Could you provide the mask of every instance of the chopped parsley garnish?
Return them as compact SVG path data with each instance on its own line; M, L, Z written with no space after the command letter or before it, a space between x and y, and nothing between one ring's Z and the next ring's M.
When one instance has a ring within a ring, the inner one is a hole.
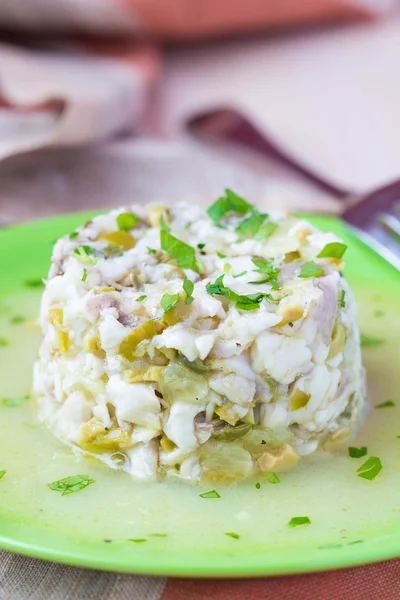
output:
M245 275L246 273L247 275L247 271L243 271L235 275L233 275L234 278L238 278Z
M346 294L345 290L342 289L341 291L340 300L340 304L339 304L341 308L345 308L346 306L345 296Z
M29 395L26 395L22 397L8 397L2 398L1 403L3 405L9 407L17 407L29 400Z
M147 541L147 539L143 538L131 538L127 540L134 543L142 543Z
M15 315L10 319L10 323L13 324L20 324L26 321L26 319L24 316L20 315Z
M204 243L199 243L198 245L197 243L197 248L201 250L207 245Z
M136 302L140 302L144 301L147 297L147 295L143 295L139 296L136 300Z
M383 469L380 458L371 456L373 457L368 458L366 462L357 470L358 476L368 480L374 480L379 473Z
M200 497L203 498L209 499L214 498L222 498L216 490L211 490L211 491L200 494Z
M149 255L155 255L157 251L156 249L151 248L147 246L147 250Z
M267 481L273 484L277 484L281 482L275 472L269 472L271 473L267 473L266 476Z
M269 221L267 222L262 224L258 231L257 232L254 237L254 239L258 241L267 239L268 238L274 233L278 226L276 223Z
M94 265L97 263L97 260L93 258L90 258L90 255L94 253L95 251L96 250L92 247L88 245L82 245L77 248L73 251L73 255L76 259L85 264L89 264Z
M275 268L272 261L268 261L264 259L260 258L253 258L252 261L257 268L252 271L256 272L267 276L257 281L252 281L248 283L257 284L270 283L273 289L275 290L279 289L278 281L278 277L280 273L280 269Z
M395 406L395 402L391 400L389 400L375 406L376 409L380 409L384 408L393 407Z
M124 231L128 231L140 220L138 216L132 213L120 213L116 218L116 222L119 230Z
M0 479L2 479L6 473L8 471L4 470L0 470Z
M219 198L208 208L207 212L211 219L217 224L219 224L220 220L226 215L231 212L244 215L252 210L252 205L229 189L225 189L225 196Z
M301 278L317 277L324 274L324 270L320 267L313 261L309 261L309 262L304 263L301 268L301 272L299 276Z
M70 239L76 239L74 238L78 237L79 233L78 231L74 231L70 233L69 236Z
M366 455L367 453L367 447L359 447L361 448L353 447L349 447L348 450L349 456L352 458L360 458Z
M190 268L198 272L200 271L200 264L196 257L195 249L189 245L176 238L165 229L160 230L161 247L164 251L174 258L175 258L177 266L183 268Z
M163 538L169 537L168 536L168 534L162 533L153 533L149 535L152 537Z
M9 343L7 339L3 337L0 337L0 347L4 347L8 346Z
M24 285L28 287L36 288L41 287L44 285L42 280L41 278L38 278L34 279L29 279L24 281Z
M177 293L178 294L164 294L160 302L161 306L163 309L165 314L175 307L179 301L180 297L181 296Z
M260 481L259 483L258 481L255 485L256 489L260 489L261 487Z
M186 304L190 304L192 303L194 299L192 295L192 293L194 289L194 284L192 281L185 277L185 278L183 282L183 290L185 291L186 295Z
M236 227L235 231L240 235L245 237L254 238L259 231L261 226L268 217L268 214L264 213L259 213L257 210L253 209L251 215L242 220L240 224Z
M381 338L375 338L361 332L360 337L360 341L361 347L364 347L375 346L383 344L384 340Z
M85 282L87 278L87 269L85 268L84 267L81 279L82 282Z
M234 539L240 539L240 535L234 532L226 532L225 535L230 537Z
M56 491L62 492L62 495L67 495L81 490L85 488L90 484L95 483L93 479L86 475L77 475L71 476L58 480L52 483L48 484L48 486L51 490Z
M221 252L217 252L217 256L222 259L226 258L227 256L227 255Z
M208 283L206 286L206 291L211 295L221 295L234 302L237 309L250 311L258 309L263 299L269 301L271 297L269 294L259 293L247 295L240 295L224 285L223 281L224 275L220 275L214 283Z
M335 258L340 259L344 254L347 248L345 244L338 242L331 242L326 245L317 256L317 258Z
M307 525L311 524L311 522L308 516L302 516L298 517L292 517L288 524L289 527L294 527L302 525Z

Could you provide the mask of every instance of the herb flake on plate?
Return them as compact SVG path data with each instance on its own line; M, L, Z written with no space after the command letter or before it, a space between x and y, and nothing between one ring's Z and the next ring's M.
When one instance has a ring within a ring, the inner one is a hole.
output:
M6 470L0 470L0 479L2 479L7 472Z
M384 340L381 338L376 338L363 333L361 333L360 336L360 341L361 347L377 346L383 344Z
M266 474L266 478L268 482L272 484L276 484L280 483L280 479L278 477L275 472L271 472Z
M36 288L42 287L44 284L41 278L35 278L37 279L31 278L33 279L28 279L24 281L24 285L27 287Z
M371 481L375 479L382 469L383 468L380 459L377 457L371 456L373 457L368 458L366 462L362 466L357 469L358 476Z
M261 487L261 486L260 482L256 482L255 487L257 488L255 489L260 489Z
M144 301L147 297L147 295L140 295L137 299L136 297L136 302L140 302Z
M202 498L209 499L215 499L222 498L216 490L211 490L211 491L200 494L201 499Z
M3 405L9 407L16 407L20 406L25 403L29 399L29 395L24 395L26 396L18 397L8 397L2 398L1 403Z
M360 458L366 455L367 455L367 447L359 447L361 448L353 447L349 447L348 450L349 456L352 458Z
M395 402L391 400L388 400L375 406L376 409L381 409L385 408L394 407L395 406Z
M225 535L230 537L234 539L240 539L240 535L234 532L226 532Z
M87 475L74 475L56 481L47 485L51 489L49 490L61 492L63 496L79 491L85 488L96 481L92 479Z
M131 538L127 540L134 543L142 543L147 542L147 539L143 538Z
M291 518L288 524L288 526L292 528L298 526L311 524L311 522L308 516L298 516L300 517L295 517Z
M9 343L7 339L3 337L0 337L0 347L5 347L9 345Z

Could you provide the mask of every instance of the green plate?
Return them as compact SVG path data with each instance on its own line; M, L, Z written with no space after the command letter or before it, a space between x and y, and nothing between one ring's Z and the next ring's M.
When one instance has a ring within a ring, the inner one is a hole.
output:
M368 447L368 455L381 457L383 469L373 482L357 477L357 469L366 460L350 458L346 452L331 454L322 452L303 460L297 469L281 476L281 484L272 484L260 477L260 490L253 482L230 487L217 486L221 499L203 499L200 494L210 489L173 482L141 484L122 473L112 471L94 461L76 458L38 425L28 400L19 406L8 406L0 401L0 469L8 471L0 481L0 546L5 549L41 558L82 566L136 573L189 576L251 576L301 572L360 564L400 555L400 419L399 318L400 278L398 272L355 238L342 222L333 218L312 216L313 223L325 230L332 230L344 238L348 246L346 272L358 300L362 332L383 342L364 348L364 359L368 374L370 396L373 405L392 399L396 406L372 410L354 445ZM34 319L38 311L41 289L26 284L47 273L52 243L59 235L68 232L90 215L77 214L36 222L0 231L0 244L2 293L0 303L0 397L22 397L30 392L32 366L39 338ZM96 482L80 492L65 496L50 490L46 484L64 477L82 473L90 475ZM311 525L288 528L288 522L294 516L309 516Z

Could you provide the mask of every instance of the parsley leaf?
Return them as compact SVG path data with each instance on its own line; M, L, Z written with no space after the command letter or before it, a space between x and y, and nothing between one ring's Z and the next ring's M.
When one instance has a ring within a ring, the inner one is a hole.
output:
M74 231L70 233L69 236L70 239L76 239L74 238L78 237L79 233L78 231Z
M143 295L139 296L137 299L136 297L136 302L141 302L147 298L147 295Z
M232 212L240 214L246 214L252 210L252 205L229 189L225 189L225 196L219 198L208 208L207 212L211 219L217 224L227 213Z
M17 407L29 400L29 395L26 395L22 397L8 397L2 398L1 403L3 405L9 407Z
M24 285L28 287L35 288L41 287L44 285L42 279L40 278L36 278L38 279L29 279L24 281Z
M389 400L375 406L376 409L380 409L384 408L393 407L395 406L395 402L391 400Z
M159 225L161 230L169 232L170 230L170 228L167 223L163 214L162 213L159 219Z
M199 261L196 258L195 249L189 245L176 238L168 231L164 229L161 229L160 234L161 244L161 248L176 260L177 266L183 268L191 268L199 273L200 267Z
M233 275L234 278L238 278L245 275L246 273L247 275L247 271L243 271L235 275Z
M164 310L164 314L165 314L175 307L178 302L179 302L180 296L178 293L176 294L164 294L160 302L161 306Z
M226 532L225 535L230 537L234 539L240 539L240 535L234 532Z
M255 310L259 308L259 306L263 299L269 301L271 297L269 294L259 293L247 295L240 295L224 285L223 281L224 275L220 275L214 283L208 283L206 286L206 291L211 295L221 295L234 302L237 309L246 310Z
M2 479L6 473L8 471L4 470L0 470L0 479Z
M183 289L186 293L186 304L190 304L192 303L194 299L192 295L192 293L194 289L194 284L192 281L185 277L184 281L183 282Z
M260 481L259 483L258 481L255 485L256 489L260 489L261 487Z
M259 228L259 229L256 234L255 233L254 239L258 241L267 239L268 238L274 233L278 226L276 223L270 221L265 223Z
M317 258L335 258L340 259L344 254L347 248L345 244L338 242L331 242L326 245L317 256Z
M304 263L301 268L301 272L299 276L301 278L317 277L324 274L324 270L320 267L313 261L309 261L309 262Z
M278 277L280 273L280 269L274 268L273 262L260 258L253 258L252 261L257 268L252 271L267 275L267 277L260 279L262 280L248 282L251 284L255 284L270 283L273 289L275 290L279 289L278 281Z
M132 213L120 213L116 218L116 222L119 230L124 231L128 231L133 228L136 223L140 220L138 216Z
M85 282L87 278L87 269L85 268L84 267L81 279L82 282Z
M10 323L13 324L20 324L26 321L26 319L24 316L20 315L15 315L10 319Z
M339 304L340 308L345 308L346 306L345 296L346 294L345 290L342 289L341 292Z
M360 341L361 347L375 346L383 344L384 340L381 338L375 338L361 332L360 337Z
M197 243L197 248L201 250L207 245L204 243L199 243L198 245Z
M75 476L70 476L63 479L58 480L52 483L48 484L48 486L51 490L56 491L62 492L62 495L67 495L79 491L83 489L95 481L86 475L77 475Z
M4 347L8 346L9 343L7 339L3 337L0 337L0 347Z
M289 527L295 527L301 525L307 525L311 524L311 522L308 516L302 516L298 517L292 517L288 524Z
M210 498L222 498L216 490L211 490L211 491L200 494L200 497L203 498L209 499Z
M147 246L147 250L149 255L155 255L157 251L156 249L151 248Z
M268 217L267 213L259 213L257 210L253 209L252 213L247 217L241 221L235 230L239 235L246 237L253 238L259 230L261 226Z
M371 457L357 470L358 476L368 480L374 480L379 473L383 469L380 459L377 457Z
M353 447L349 447L348 450L349 456L352 458L360 458L366 455L367 453L367 447L359 447L361 448Z
M278 477L275 472L271 472L266 474L267 481L273 484L277 484L281 482L280 481Z
M94 248L88 245L82 245L77 248L73 251L73 255L76 259L85 264L89 264L94 265L97 263L97 259L92 258L91 259L89 255L93 254L96 250Z

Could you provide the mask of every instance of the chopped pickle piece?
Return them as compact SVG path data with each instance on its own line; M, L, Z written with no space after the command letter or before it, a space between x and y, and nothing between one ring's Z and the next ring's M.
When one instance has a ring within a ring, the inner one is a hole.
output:
M127 446L130 442L130 435L129 431L116 426L110 429L106 428L103 422L93 417L87 422L83 423L80 427L80 444L82 448L88 451L102 453L100 452L118 451L121 446Z
M160 390L164 397L171 402L183 402L196 404L205 398L209 390L208 384L205 378L199 374L189 369L178 363L170 363L164 370L164 376L160 383Z
M269 452L265 452L258 458L257 463L259 469L263 472L274 472L276 471L281 472L290 469L298 462L300 458L291 445L286 444L280 448Z
M282 446L291 440L292 436L291 432L285 427L270 429L259 427L252 427L248 433L241 440L245 448L253 455L258 455L265 452L267 450L271 449L273 450Z
M253 469L253 462L250 454L243 447L239 441L233 441L229 444L211 439L204 444L200 445L199 451L200 457L200 463L204 477L209 481L216 482L230 482L243 480L250 475Z
M304 308L300 305L294 301L291 300L279 306L277 314L282 316L282 320L275 327L280 327L288 324L288 323L296 321L303 317L304 312Z
M149 220L152 227L160 227L160 218L163 217L165 223L169 226L169 218L168 209L164 206L153 205L148 207Z
M184 366L198 373L204 373L208 371L209 370L207 366L199 359L195 359L194 361L189 361L186 357L185 355L179 353L177 358L178 362L182 364Z
M49 310L49 320L52 325L56 327L59 325L62 325L63 319L63 309L61 308L53 308Z
M124 378L128 383L144 383L159 382L163 379L164 371L165 370L163 366L151 366L147 369L136 371L125 371Z
M240 424L235 426L227 426L217 430L213 431L212 436L215 439L219 441L229 442L242 437L248 433L251 429L251 424Z
M287 263L289 263L299 259L301 256L299 252L300 251L292 251L287 253L286 252L284 262Z
M109 243L114 244L124 249L124 250L128 250L134 247L136 243L136 239L132 235L126 231L115 231L117 232L102 233L97 239L97 241L105 241Z
M163 450L167 452L172 452L176 447L176 446L167 436L163 435L162 436L160 441L160 445Z
M240 417L232 413L232 409L234 405L234 404L229 402L215 409L216 414L220 417L220 418L228 423L233 426L239 421Z
M176 305L170 310L160 318L160 322L163 326L168 327L175 325L180 322L186 319L189 315L192 309L191 305L186 304L186 294L181 292L180 298Z
M132 360L135 356L135 352L139 344L145 340L149 340L158 334L162 332L163 328L157 320L148 320L135 327L121 343L119 347L119 353L128 360Z
M289 406L291 411L294 411L305 407L307 404L311 396L309 394L298 388L297 388L289 400Z
M332 335L332 339L329 352L327 358L328 360L336 356L342 351L346 341L346 331L343 325L336 321L333 331Z

